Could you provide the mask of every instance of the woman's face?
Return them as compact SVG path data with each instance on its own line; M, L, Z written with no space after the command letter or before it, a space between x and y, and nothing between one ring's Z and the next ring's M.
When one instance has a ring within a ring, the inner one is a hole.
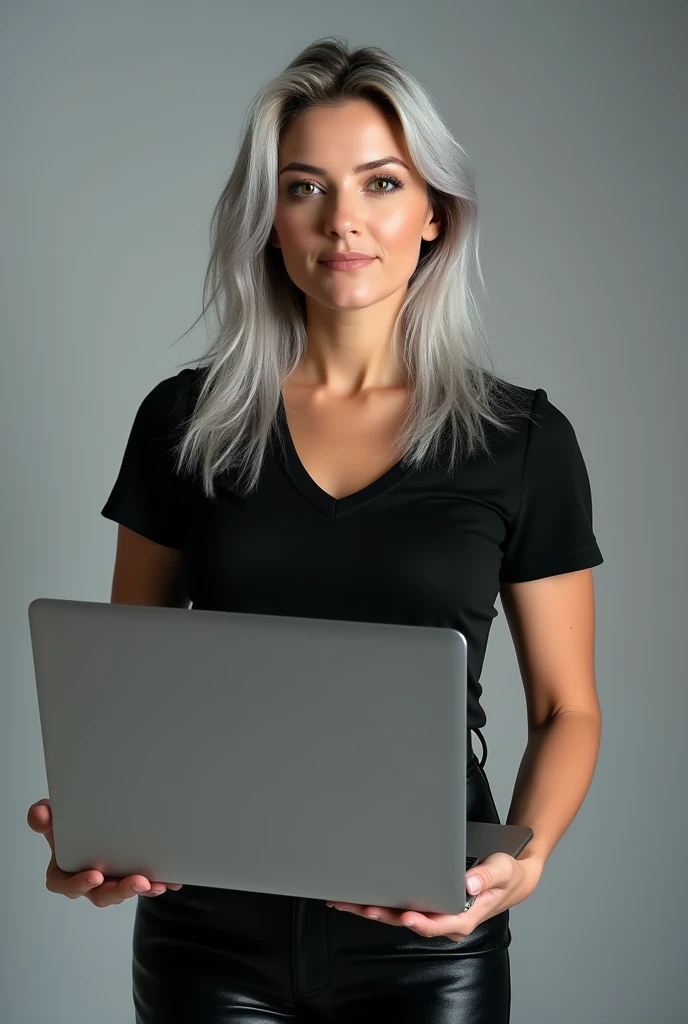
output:
M401 289L405 290L418 262L421 241L437 238L441 227L430 205L426 183L412 164L400 125L393 123L372 102L356 100L337 107L313 107L298 116L285 132L279 151L279 190L271 242L281 248L285 267L292 281L310 298L330 308L358 308L373 305ZM332 270L320 261L333 251L343 252L353 249L375 258L360 269L345 271ZM407 165L390 162L372 169L356 170L359 165L393 156ZM310 170L289 167L292 163L312 165Z

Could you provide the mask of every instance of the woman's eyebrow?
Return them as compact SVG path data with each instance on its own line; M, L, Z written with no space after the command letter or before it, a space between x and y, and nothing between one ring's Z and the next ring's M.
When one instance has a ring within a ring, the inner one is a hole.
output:
M393 156L388 156L383 158L371 161L357 166L352 169L355 174L374 169L389 164L398 164L410 171L410 169L404 161L397 157ZM295 162L291 162L281 169L278 176L287 171L292 170L318 174L326 174L326 169L305 163Z

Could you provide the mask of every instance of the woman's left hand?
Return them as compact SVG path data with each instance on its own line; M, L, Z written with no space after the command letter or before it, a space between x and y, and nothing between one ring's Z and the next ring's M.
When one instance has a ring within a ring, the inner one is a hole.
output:
M497 852L488 856L466 874L467 890L472 894L478 893L477 898L469 910L456 915L448 915L340 902L327 902L330 906L389 924L407 927L424 937L446 936L454 941L460 941L472 932L482 922L523 901L536 887L542 873L543 863L536 857L515 858L503 852ZM476 876L480 879L478 889L471 889L467 880Z

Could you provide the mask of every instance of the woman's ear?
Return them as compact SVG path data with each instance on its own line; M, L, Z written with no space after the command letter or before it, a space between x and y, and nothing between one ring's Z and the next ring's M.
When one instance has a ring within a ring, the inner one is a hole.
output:
M442 233L443 227L443 222L442 211L432 208L421 235L422 241L433 241Z

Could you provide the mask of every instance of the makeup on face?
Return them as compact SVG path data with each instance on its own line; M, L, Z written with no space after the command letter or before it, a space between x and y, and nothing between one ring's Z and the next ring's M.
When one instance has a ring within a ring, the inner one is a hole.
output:
M365 258L358 258L336 259L332 260L318 261L320 265L330 270L341 271L351 271L364 268L371 265L374 261L376 257L367 257Z

